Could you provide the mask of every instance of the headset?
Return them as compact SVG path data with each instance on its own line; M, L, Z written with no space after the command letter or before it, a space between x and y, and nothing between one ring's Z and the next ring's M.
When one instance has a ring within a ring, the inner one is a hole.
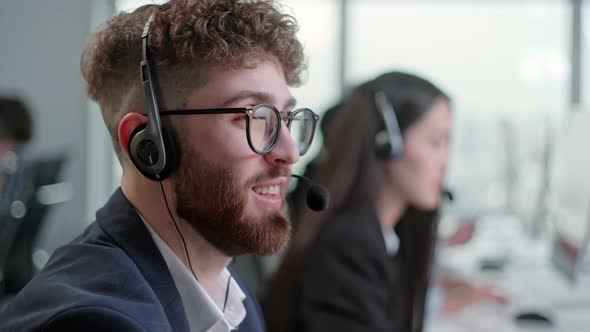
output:
M375 150L377 158L384 161L398 160L402 158L404 150L404 140L394 108L383 91L378 91L374 93L374 98L377 110L384 125L383 124L384 129L380 130L375 137ZM444 188L441 194L442 196L450 201L454 201L454 195L448 188Z
M184 237L171 211L162 183L177 167L179 162L175 139L172 130L166 130L163 126L160 118L159 107L156 91L157 86L155 78L150 68L148 42L149 29L155 18L155 13L151 13L142 33L142 60L140 64L140 73L145 95L148 120L146 124L138 126L132 133L129 140L129 152L132 162L141 173L149 179L159 182L166 207L168 212L182 243L191 272L197 282L200 281L195 273ZM222 312L225 312L229 293L230 283L233 277L231 271L226 286ZM231 260L231 266L235 261L235 257Z
M404 140L395 111L391 103L383 91L378 91L374 93L374 99L377 111L383 123L384 128L378 132L375 137L375 150L377 158L384 161L399 160L403 156L404 148Z
M142 125L135 129L132 133L129 140L129 152L132 162L141 173L148 178L155 181L161 181L165 179L175 170L178 165L178 161L176 143L171 131L163 128L160 116L159 105L156 92L157 87L157 83L150 67L148 42L149 28L155 17L153 13L146 24L142 33L142 60L140 66L141 71L140 73L143 86L146 103L146 111L148 118L147 124Z

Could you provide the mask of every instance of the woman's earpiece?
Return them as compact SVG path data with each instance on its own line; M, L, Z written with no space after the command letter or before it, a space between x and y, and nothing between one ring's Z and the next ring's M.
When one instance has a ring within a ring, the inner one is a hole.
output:
M375 137L375 148L377 157L381 160L389 161L390 160L397 160L402 157L404 148L404 142L400 127L393 106L388 99L384 92L378 90L374 95L375 105L384 125L384 129L378 132Z

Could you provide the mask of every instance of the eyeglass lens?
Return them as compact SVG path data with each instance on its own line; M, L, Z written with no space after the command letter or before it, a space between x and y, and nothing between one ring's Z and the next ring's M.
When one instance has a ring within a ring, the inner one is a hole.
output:
M260 105L253 109L250 118L249 132L251 143L254 149L259 153L266 153L270 151L271 147L275 141L278 134L279 120L279 115L273 108L267 105ZM290 119L286 119L291 136L297 146L300 155L305 154L309 148L313 137L314 123L314 119L313 112L308 109L300 109L290 113Z

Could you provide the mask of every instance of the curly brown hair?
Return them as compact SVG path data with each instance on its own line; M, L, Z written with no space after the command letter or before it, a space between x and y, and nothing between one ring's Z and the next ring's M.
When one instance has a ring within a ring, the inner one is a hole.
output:
M132 12L118 14L90 38L82 54L81 71L87 83L86 89L89 97L99 103L103 117L111 136L115 150L120 157L117 133L118 124L123 115L131 109L144 108L144 103L139 73L139 64L141 60L141 34L150 14L155 13L155 22L151 25L148 45L160 86L167 88L159 90L161 106L169 108L182 106L188 93L206 82L204 65L221 65L231 68L251 68L270 55L276 57L282 66L287 83L292 86L300 85L300 74L305 68L303 61L303 47L296 37L298 28L296 20L291 16L280 12L279 4L270 0L248 1L224 0L173 0L161 5L145 5Z

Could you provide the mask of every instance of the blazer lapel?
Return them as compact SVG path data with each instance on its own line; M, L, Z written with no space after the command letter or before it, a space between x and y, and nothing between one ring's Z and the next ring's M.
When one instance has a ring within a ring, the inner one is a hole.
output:
M167 266L152 238L135 209L122 192L119 187L104 207L97 211L97 222L112 239L117 246L124 250L135 263L156 295L167 315L172 331L176 332L189 331L187 319L181 299Z

